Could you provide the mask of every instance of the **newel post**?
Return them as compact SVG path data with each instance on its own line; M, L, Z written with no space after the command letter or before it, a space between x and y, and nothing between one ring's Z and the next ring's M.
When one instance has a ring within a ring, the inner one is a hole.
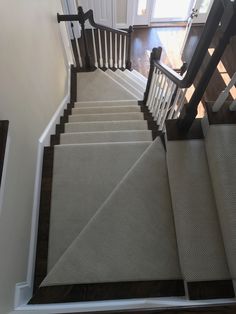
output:
M79 22L81 26L82 35L84 44L85 56L85 68L88 70L92 69L91 68L91 63L89 54L88 50L87 35L86 37L85 26L85 15L81 6L79 7L78 8L78 14Z
M143 103L146 104L148 97L151 85L151 83L155 66L155 61L159 61L161 57L162 52L162 48L160 47L156 48L153 48L152 53L151 51L150 62L150 67L148 79L145 92L144 94L144 98Z
M126 69L131 70L132 66L131 61L131 38L132 40L131 36L133 31L133 27L131 25L128 30L128 47L127 56L126 65Z

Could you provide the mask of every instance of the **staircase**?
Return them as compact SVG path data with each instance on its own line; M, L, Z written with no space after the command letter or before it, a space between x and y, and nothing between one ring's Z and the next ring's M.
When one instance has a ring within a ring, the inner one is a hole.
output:
M76 302L89 301L127 300L127 309L134 310L131 303L140 298L154 302L160 309L162 302L172 302L170 307L185 307L206 313L204 305L217 312L227 305L221 312L229 314L235 312L236 264L236 174L235 170L236 150L236 128L235 101L229 106L223 102L227 98L223 93L214 106L207 104L205 118L196 119L198 105L230 38L235 35L236 5L234 1L215 1L191 62L177 73L161 62L161 47L152 49L148 80L135 70L131 71L131 26L128 32L111 29L95 23L92 10L84 13L80 6L77 15L58 15L58 21L80 21L82 37L75 38L72 22L71 29L75 66L71 66L71 100L51 140L51 146L45 148L43 169L34 289L34 294L29 304L52 304ZM198 83L190 101L186 104L185 94L194 81L220 21L221 38ZM89 22L92 28L85 30L85 23ZM106 302L95 305L104 306L107 311ZM221 305L220 309L212 306Z
M167 122L167 132L163 147L163 137L150 127L154 125L150 115L142 111L142 104L135 87L140 86L141 91L146 81L138 72L115 72L98 70L93 72L77 74L77 99L60 138L60 144L54 146L53 173L47 265L47 273L30 304L149 297L180 297L192 300L235 298L233 284L236 278L235 235L236 204L235 191L236 176L234 170L236 155L236 125L213 125L208 123L207 117L197 122L204 132L199 132L199 137L194 139L170 140Z

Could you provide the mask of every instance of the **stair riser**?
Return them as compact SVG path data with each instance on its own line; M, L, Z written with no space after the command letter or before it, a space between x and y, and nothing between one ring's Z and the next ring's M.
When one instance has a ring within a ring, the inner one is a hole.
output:
M76 102L75 104L75 108L79 108L100 107L107 107L120 106L118 107L125 106L136 106L138 102L135 100L129 100L125 101L125 100L123 101L107 101L83 102Z
M131 85L122 77L115 72L109 71L107 71L108 76L112 78L116 81L120 83L122 86L126 88L140 100L144 99L143 98L143 93L142 93L137 89L135 88Z
M95 123L90 122L90 123L70 123L65 125L65 132L69 133L74 132L89 132L104 131L108 131L129 130L146 130L148 129L147 124L145 121L120 121L122 122L113 123L109 123L109 122L105 123L101 122Z
M106 108L108 107L94 108L73 108L72 113L73 114L96 114L111 113L115 113L134 112L140 112L140 107L137 105L138 106L120 107L114 107Z
M135 113L129 114L131 113L126 113L128 114L120 114L94 115L73 115L69 117L69 122L83 122L102 121L115 121L134 120L143 120L143 114Z
M60 143L63 144L70 144L91 143L96 143L117 142L127 142L148 141L152 141L152 135L150 131L139 131L135 132L109 132L93 133L93 132L85 134L81 133L75 134L62 134L61 137Z

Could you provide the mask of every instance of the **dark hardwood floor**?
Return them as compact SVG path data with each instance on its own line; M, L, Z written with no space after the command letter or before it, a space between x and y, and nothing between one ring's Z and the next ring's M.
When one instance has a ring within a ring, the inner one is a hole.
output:
M133 68L135 69L147 77L149 69L149 59L152 48L160 46L163 48L162 61L174 69L176 69L180 67L184 61L189 63L193 54L203 29L203 26L193 26L190 33L183 55L181 55L181 49L185 33L185 27L167 27L139 28L134 30L132 37L132 60ZM236 37L234 37L229 44L206 90L204 98L208 101L213 101L217 99L220 91L224 90L224 89L232 76L236 71L236 62L235 58L236 52ZM218 31L212 42L208 55L205 59L196 79L186 98L189 100L200 77L219 39L220 33ZM231 95L228 100L232 99ZM234 90L235 98L236 94Z

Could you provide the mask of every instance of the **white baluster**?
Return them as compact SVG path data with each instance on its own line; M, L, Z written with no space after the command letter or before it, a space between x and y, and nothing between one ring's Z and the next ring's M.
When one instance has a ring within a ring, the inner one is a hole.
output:
M174 115L174 119L177 119L183 108L185 103L185 98L187 90L188 89L184 89L183 91L182 89L182 96L180 98L179 104L176 110Z
M97 69L98 67L98 63L97 54L96 45L94 32L94 28L92 28L92 39L93 43L94 55L94 62L95 62L94 64Z
M120 35L119 51L119 68L123 67L122 66L122 35Z
M112 47L113 49L112 44L112 32L110 32L110 43L109 41L110 45L110 58L109 62L110 64L110 68L113 68L113 51Z
M108 54L107 39L107 33L108 32L104 31L105 46L105 67L108 68L109 67L108 64Z
M163 98L165 87L167 83L167 79L165 75L163 73L162 76L160 87L156 97L155 108L154 106L153 116L155 121L157 121L157 120L162 103L163 99Z
M172 105L171 109L168 116L168 119L172 119L175 111L177 108L178 101L181 95L181 90L179 87L176 93L175 98Z
M153 72L152 78L149 91L147 102L147 106L150 110L151 108L152 102L154 90L155 90L155 79L157 71L158 71L156 67Z
M117 33L115 33L115 60L114 63L115 61L114 66L116 69L118 67L117 58Z
M124 37L124 44L123 59L123 68L126 68L126 45L127 39L125 35Z
M103 62L102 51L101 40L101 36L100 29L98 29L98 33L99 47L99 62L101 69L103 66Z
M231 104L229 108L231 112L232 111L236 111L236 100L234 100Z
M152 114L153 116L156 106L157 106L157 102L158 96L157 98L160 88L160 82L162 81L163 77L162 73L158 70L158 75L156 76L155 85L155 91L152 96L152 103L150 107L150 111Z
M220 110L220 109L223 105L227 99L230 91L232 87L236 84L236 72L235 72L230 82L227 87L226 87L224 91L221 92L215 103L212 108L213 112L216 112Z
M169 94L169 89L171 82L169 78L166 78L166 82L165 86L163 90L163 94L161 99L160 100L160 107L158 116L156 117L157 119L157 123L160 127L161 120L163 115L164 110L165 112L165 106L166 108L167 101Z
M163 130L165 123L169 110L171 103L172 97L175 90L175 86L176 87L174 83L172 81L169 86L168 92L169 94L167 98L167 101L164 109L163 114L161 118L159 129L159 130Z
M158 69L156 69L153 74L154 74L153 81L154 81L153 86L153 88L150 101L150 105L149 109L152 114L155 102L158 86L157 83L160 73Z
M82 62L81 53L78 41L79 40L75 38L76 46L77 49L79 62L79 65L82 69L83 63Z

